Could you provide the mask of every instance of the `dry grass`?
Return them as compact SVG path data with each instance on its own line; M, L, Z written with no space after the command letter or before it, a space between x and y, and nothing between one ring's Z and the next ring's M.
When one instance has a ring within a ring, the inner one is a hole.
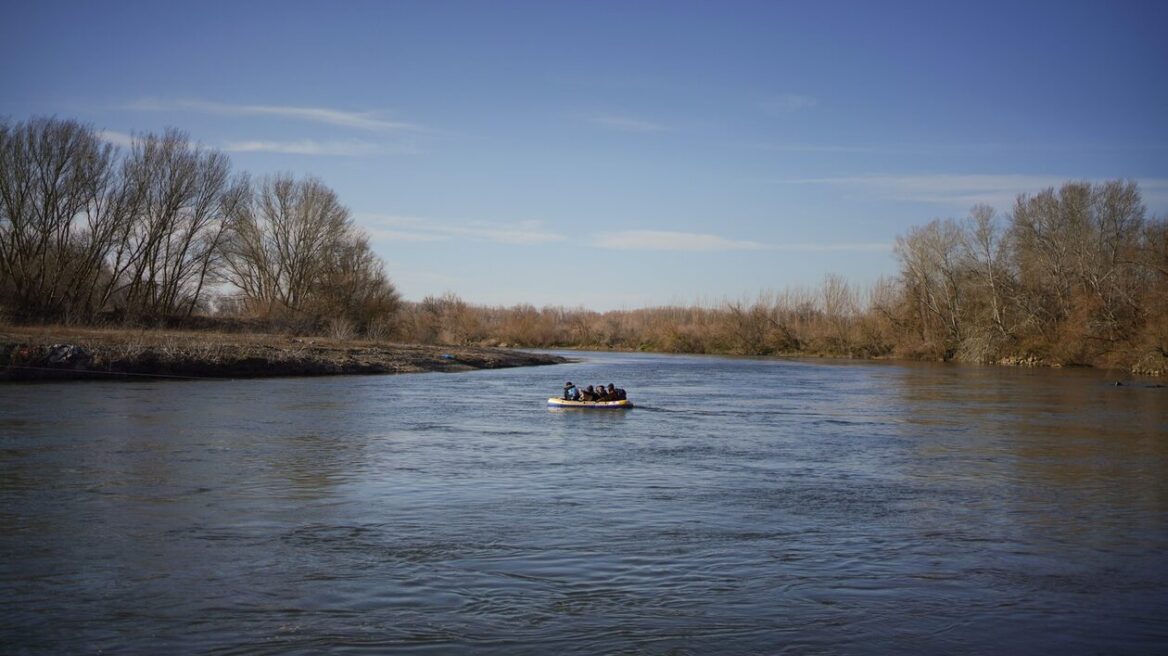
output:
M80 328L69 326L0 327L0 379L72 378L119 374L191 377L247 377L443 371L549 364L564 360L555 357L484 348L427 346L323 337L305 338L274 334L213 333L196 331ZM53 347L64 343L82 348L85 358L65 363L49 362Z

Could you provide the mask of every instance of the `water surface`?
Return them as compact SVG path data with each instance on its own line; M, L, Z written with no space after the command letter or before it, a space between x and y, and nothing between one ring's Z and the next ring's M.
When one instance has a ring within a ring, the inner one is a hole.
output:
M1168 390L1139 382L1115 388L1105 373L887 364L858 364L587 353L580 364L472 373L272 380L6 385L0 391L0 653L561 653L1142 654L1168 650ZM566 381L623 385L638 408L628 411L548 410L543 401Z

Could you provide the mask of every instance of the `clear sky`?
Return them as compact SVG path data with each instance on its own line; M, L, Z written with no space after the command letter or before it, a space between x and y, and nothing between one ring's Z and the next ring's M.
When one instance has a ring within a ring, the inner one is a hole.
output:
M583 2L290 2L6 2L0 29L0 114L16 120L48 114L90 122L113 141L174 125L207 146L228 151L236 169L256 175L281 172L316 176L337 191L386 263L389 275L407 300L451 291L474 303L582 306L600 310L752 298L762 291L816 285L832 272L863 286L897 270L890 246L907 228L940 217L962 217L979 201L1008 213L1016 195L1075 180L1132 179L1139 183L1151 213L1168 213L1168 2Z

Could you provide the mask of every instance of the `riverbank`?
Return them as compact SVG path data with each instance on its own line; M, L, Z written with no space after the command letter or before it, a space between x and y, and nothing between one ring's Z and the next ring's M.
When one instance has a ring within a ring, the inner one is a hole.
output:
M752 358L763 357L813 361L820 360L845 362L854 361L878 361L912 363L927 362L944 362L972 366L991 366L1054 369L1079 368L1112 371L1118 374L1156 378L1168 376L1168 354L1151 350L1136 358L1134 364L1129 365L1122 361L1098 365L1076 363L1070 364L1032 355L1003 357L992 361L967 361L930 357L920 354L848 355L823 351L787 351L775 353L759 354L728 352L680 351L657 351L641 348L628 348L594 345L585 347L573 346L556 346L558 350L577 351L591 351L621 353L637 353L646 352L679 355L702 355L733 358L740 357Z
M185 331L62 328L58 327L0 327L0 381L76 380L164 378L185 379L416 373L421 372L449 372L556 364L569 361L562 357L496 348L434 346L264 334L231 334Z

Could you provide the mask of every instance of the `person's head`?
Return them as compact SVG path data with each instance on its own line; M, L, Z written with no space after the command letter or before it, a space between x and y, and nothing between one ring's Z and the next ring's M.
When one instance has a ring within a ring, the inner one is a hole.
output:
M569 388L574 386L573 385L571 381L567 381L564 385L565 388Z
M607 387L608 391L612 392L613 390L614 392L615 388L614 384L610 383L609 383Z
M593 387L594 386L590 385L586 388L586 391L592 392L593 391Z

